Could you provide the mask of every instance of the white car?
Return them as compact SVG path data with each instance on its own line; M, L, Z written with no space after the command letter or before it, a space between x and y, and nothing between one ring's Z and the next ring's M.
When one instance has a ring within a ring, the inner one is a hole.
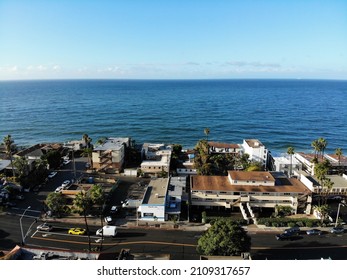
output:
M63 165L66 165L70 163L72 161L70 160L64 160L63 163Z
M104 218L105 221L108 225L113 224L113 220L111 216L108 216Z
M60 191L64 190L64 187L60 186L56 188L55 193L62 192Z
M51 172L48 176L49 179L51 179L57 175L57 172Z
M61 187L65 188L69 186L71 182L69 181L71 180L66 180L62 183Z
M42 224L38 226L37 225L37 230L42 231L51 231L53 227L52 226L45 223L43 224Z

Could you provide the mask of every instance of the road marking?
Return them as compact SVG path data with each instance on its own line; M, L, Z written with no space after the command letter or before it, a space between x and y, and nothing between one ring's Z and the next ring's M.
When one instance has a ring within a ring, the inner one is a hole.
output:
M180 246L190 247L194 247L198 246L193 244L179 243L164 242L152 241L133 241L129 242L119 242L107 243L103 242L103 246L112 246L125 245L144 244L152 244L161 245ZM77 241L67 240L62 240L51 238L47 238L35 236L31 237L34 239L36 239L50 241L65 243L80 244L88 244L88 242ZM94 243L98 244L98 242L94 241Z

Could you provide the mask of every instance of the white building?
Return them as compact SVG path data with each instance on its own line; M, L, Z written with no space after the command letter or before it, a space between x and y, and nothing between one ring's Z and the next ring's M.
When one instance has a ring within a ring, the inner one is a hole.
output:
M244 139L242 145L243 153L247 153L249 156L249 160L251 160L256 161L261 163L265 166L267 165L268 155L268 151L266 147L257 139Z
M95 168L100 171L110 172L114 172L118 173L123 169L125 154L125 148L130 145L130 138L107 138L103 144L94 147L92 154L92 164L93 168Z
M228 208L235 207L239 207L245 219L254 218L252 208L274 208L279 205L284 206L288 206L292 208L293 213L297 213L298 209L306 213L311 212L311 200L312 202L311 191L301 182L294 178L287 178L283 173L275 172L259 172L229 171L227 176L192 176L190 185L191 187L191 205L210 208L215 206Z
M282 172L286 174L289 178L290 172L291 170L291 175L297 175L298 172L302 170L302 163L299 162L293 155L291 160L290 156L286 156L272 157L272 169L273 171Z
M228 154L239 155L242 150L242 149L241 145L237 144L232 144L216 142L208 142L209 146L209 150L210 154Z
M165 221L166 217L165 212L166 207L167 195L169 180L168 178L156 178L152 179L148 185L141 204L138 208L139 219L147 221Z
M172 152L172 147L164 144L156 144L144 143L142 150L142 158L144 159L141 164L141 171L145 174L153 174L155 175L162 172L166 172L169 173L170 169L171 156Z

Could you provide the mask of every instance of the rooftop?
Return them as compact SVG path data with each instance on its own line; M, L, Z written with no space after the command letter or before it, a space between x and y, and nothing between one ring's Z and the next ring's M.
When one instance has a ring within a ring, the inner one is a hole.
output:
M257 148L263 146L265 146L257 139L245 139L244 142L246 142L248 145L249 146L253 148Z
M101 151L112 150L114 151L119 150L122 148L123 144L125 144L128 142L129 138L107 138L107 140L102 144L94 148L94 151Z
M197 175L191 177L191 187L193 191L195 190L208 191L206 190L218 191L222 191L231 192L229 191L238 192L278 192L285 193L289 192L296 193L305 193L310 192L308 188L302 183L298 180L294 178L283 180L281 178L277 178L275 186L251 185L234 185L230 183L227 176L201 176Z
M238 144L230 144L226 143L214 142L208 142L209 146L212 146L218 148L226 148L239 149L240 147L240 145Z
M270 172L262 171L251 171L247 172L239 171L228 171L229 176L234 180L245 181L251 180L258 181L276 181Z
M166 195L168 187L169 179L167 178L157 178L151 180L148 185L142 204L160 205L165 204Z

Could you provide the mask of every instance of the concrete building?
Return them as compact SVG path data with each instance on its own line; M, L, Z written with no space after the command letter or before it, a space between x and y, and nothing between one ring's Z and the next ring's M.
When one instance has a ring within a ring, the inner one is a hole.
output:
M282 172L259 172L229 171L227 176L192 176L190 184L191 186L191 205L210 208L215 206L228 208L235 207L239 207L244 218L248 220L251 218L254 219L254 214L251 208L274 208L278 205L284 206L288 206L292 208L293 213L301 212L310 213L312 199L310 190L301 182L294 178L287 178Z
M164 144L155 144L145 143L142 148L141 152L143 160L141 164L141 169L142 173L155 176L160 173L165 172L169 173L170 169L170 164L172 151L172 147Z
M165 211L166 207L167 195L169 180L168 178L157 178L151 180L147 187L144 197L141 204L138 208L138 214L140 215L139 220L157 221L165 221L166 219Z
M130 146L130 138L107 138L103 144L94 147L92 154L92 167L100 171L110 173L118 173L122 171L124 165L125 157L125 148Z
M177 174L178 176L197 175L197 171L195 167L194 161L195 155L195 151L193 150L185 150L181 153L184 154L184 161L180 162L179 163L176 169Z
M241 145L237 144L232 144L216 142L208 142L209 146L209 150L210 154L227 154L238 155L241 153L242 149Z
M266 147L257 139L244 139L242 145L241 144L243 152L243 153L247 153L249 156L249 160L250 160L256 161L262 163L263 166L267 166L268 156L268 151Z
M273 171L282 172L288 176L289 177L291 170L292 174L290 175L295 175L302 170L302 163L297 160L293 155L291 160L289 156L278 156L272 157L269 159L272 172Z

